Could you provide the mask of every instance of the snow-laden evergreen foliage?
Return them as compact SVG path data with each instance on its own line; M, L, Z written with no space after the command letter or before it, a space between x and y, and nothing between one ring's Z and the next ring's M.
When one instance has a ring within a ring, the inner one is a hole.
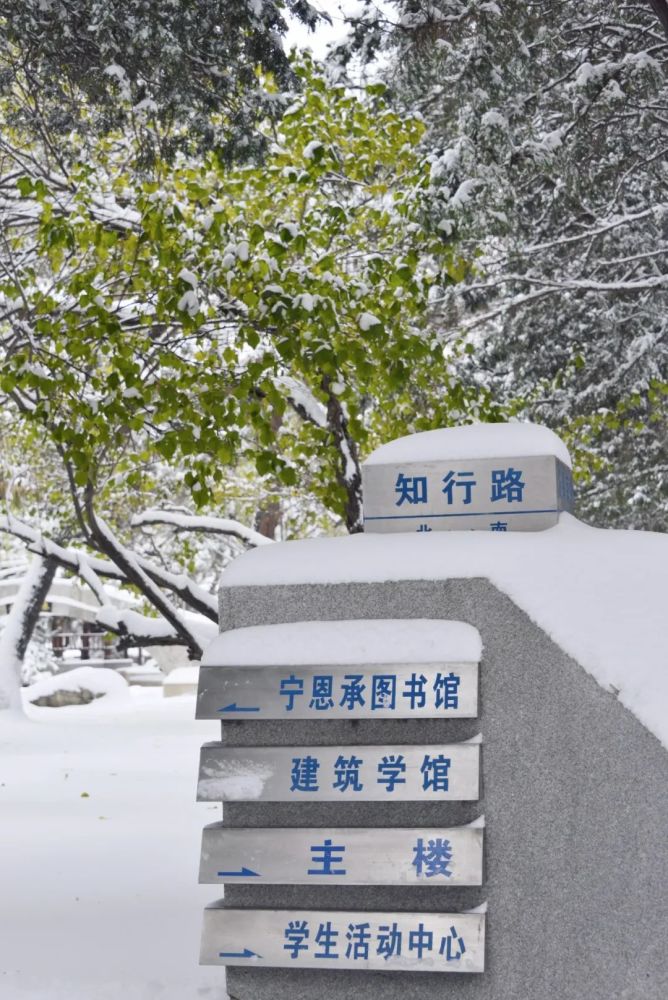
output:
M306 0L78 0L25 0L0 3L0 87L14 91L19 74L22 100L15 119L38 135L49 134L51 142L62 147L62 156L67 157L66 138L71 131L105 131L122 125L136 129L147 143L144 156L167 155L186 145L215 146L227 156L245 159L262 149L262 136L256 127L260 118L279 117L285 105L280 95L267 93L258 79L258 69L272 73L281 91L290 90L295 82L283 44L287 14L314 28L320 16ZM148 118L158 123L158 129L142 130L142 122Z
M666 5L613 0L551 2L524 4L469 0L397 0L386 17L371 3L356 21L353 45L368 58L389 39L395 48L387 75L400 101L422 112L427 122L435 207L445 231L457 232L470 252L480 250L477 273L439 302L434 322L468 331L476 348L471 362L503 398L524 398L529 416L566 434L577 461L581 513L597 523L668 529L668 462L666 392L668 373L668 40L660 14Z

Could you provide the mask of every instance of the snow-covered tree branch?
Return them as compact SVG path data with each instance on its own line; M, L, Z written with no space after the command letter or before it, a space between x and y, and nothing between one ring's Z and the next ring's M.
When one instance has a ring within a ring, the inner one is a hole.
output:
M217 535L231 536L236 538L252 547L270 544L272 540L235 520L210 516L201 516L175 511L167 510L149 509L134 516L132 520L132 527L161 524L170 526L180 531L198 532Z
M54 558L34 555L6 618L0 638L0 709L7 708L19 710L21 706L20 690L21 686L20 674L22 662L36 622L52 583L57 564Z

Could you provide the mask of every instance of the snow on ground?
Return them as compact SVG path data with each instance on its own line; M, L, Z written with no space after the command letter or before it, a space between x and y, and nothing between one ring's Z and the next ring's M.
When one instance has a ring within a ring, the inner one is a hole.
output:
M475 424L433 430L404 436L381 446L371 453L364 463L364 468L377 465L464 459L479 459L539 456L555 456L570 469L571 459L565 444L555 433L545 426L520 421L514 422Z
M615 691L623 704L668 747L668 536L649 532L605 530L586 526L568 514L561 514L558 526L539 532L486 532L446 531L426 533L360 534L342 538L319 538L287 543L247 552L224 572L223 586L384 581L483 577L500 588L606 689Z
M50 675L39 679L34 683L24 689L24 698L31 703L42 697L49 697L58 691L79 692L87 690L97 697L113 694L117 697L129 696L127 680L113 669L84 666L65 671L57 675Z
M195 803L199 744L219 737L216 723L194 722L194 696L163 699L160 689L131 688L128 692L108 695L88 705L58 709L27 707L30 719L0 711L0 997L4 1000L224 1000L223 969L198 967L201 909L220 895L219 888L197 885L201 828L220 818L220 805Z

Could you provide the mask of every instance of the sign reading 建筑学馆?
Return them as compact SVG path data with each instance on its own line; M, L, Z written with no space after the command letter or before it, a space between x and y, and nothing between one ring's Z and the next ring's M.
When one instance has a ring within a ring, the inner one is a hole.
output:
M484 971L485 916L478 913L382 913L366 911L265 910L228 909L215 905L206 908L200 961L205 964L302 968L477 973Z
M200 883L269 884L436 885L474 886L482 884L482 860L483 828L471 826L448 828L289 828L227 828L220 824L212 824L203 830L200 876Z
M417 746L281 747L231 747L208 743L202 746L197 797L199 801L253 801L294 802L307 800L336 801L350 800L387 801L453 800L470 801L479 798L479 743L460 743L451 745Z
M572 471L554 455L524 457L459 459L418 462L366 463L363 467L364 525L365 532L391 532L476 529L499 532L518 530L529 531L541 530L556 525L560 511L571 511L573 503Z
M279 666L227 666L206 665L201 667L196 717L202 719L258 718L262 719L373 718L451 717L472 718L477 716L478 662L448 663Z

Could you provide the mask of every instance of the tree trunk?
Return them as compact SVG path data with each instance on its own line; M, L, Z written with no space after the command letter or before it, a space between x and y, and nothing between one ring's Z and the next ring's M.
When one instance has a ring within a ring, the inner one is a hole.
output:
M254 526L255 530L264 536L274 541L276 537L276 530L280 524L282 511L280 501L276 499L274 500L269 500L255 513ZM283 417L274 410L271 417L272 432L276 436L280 430L283 422Z
M326 375L322 381L322 387L328 396L327 411L327 422L339 454L339 467L337 471L337 481L345 492L345 521L348 532L352 534L363 531L362 508L361 473L357 445L350 434L345 413L338 396L331 390L331 379Z
M666 34L668 35L668 0L649 0L650 5L656 14Z
M4 708L21 709L21 666L41 610L49 592L57 566L56 559L34 555L6 620L0 639L0 709Z
M254 529L264 536L275 541L276 530L281 521L281 509L279 501L268 501L263 507L258 510L255 517Z

